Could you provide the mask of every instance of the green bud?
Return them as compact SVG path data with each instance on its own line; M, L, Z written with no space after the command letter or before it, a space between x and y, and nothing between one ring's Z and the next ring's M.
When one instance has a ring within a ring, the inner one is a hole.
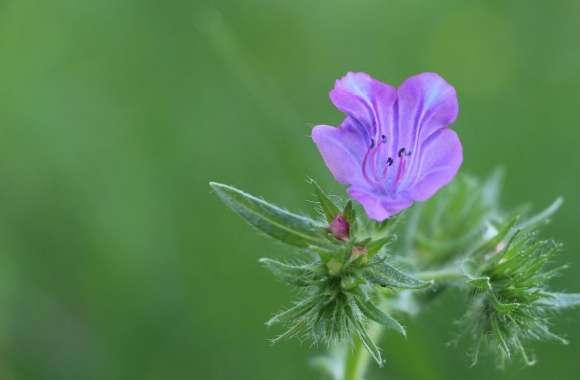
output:
M325 264L328 269L328 273L332 276L338 276L340 273L343 266L343 265L340 261L335 258L333 258Z
M571 307L580 304L580 296L573 294L563 296L547 291L548 282L556 272L545 268L547 264L560 250L560 245L551 241L538 240L533 233L518 233L512 230L515 223L509 223L511 227L507 232L497 232L513 238L502 246L500 251L484 258L479 266L470 265L471 269L478 268L477 276L468 280L467 284L477 290L473 293L469 309L463 321L466 331L470 332L477 345L474 355L475 363L482 344L497 355L498 365L502 366L516 356L520 357L528 366L534 363L525 346L528 341L541 340L555 341L565 343L564 339L550 331L551 319L554 311L567 304ZM497 244L498 240L494 237L486 244L488 251Z

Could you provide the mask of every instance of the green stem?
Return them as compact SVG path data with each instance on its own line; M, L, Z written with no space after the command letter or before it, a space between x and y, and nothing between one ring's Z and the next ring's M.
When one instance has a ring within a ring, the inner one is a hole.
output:
M354 346L346 352L344 374L343 380L363 380L367 370L370 359L370 355L358 337L354 341ZM427 281L442 282L446 282L463 279L465 276L462 271L457 268L450 267L444 269L420 272L415 274L416 277ZM376 342L379 340L384 331L384 327L374 322L370 324L368 332L372 340Z
M354 339L354 345L351 350L347 350L345 362L344 376L343 380L362 380L367 370L370 359L370 356L359 338ZM369 326L368 333L371 338L375 342L379 340L384 330L384 327L374 322Z

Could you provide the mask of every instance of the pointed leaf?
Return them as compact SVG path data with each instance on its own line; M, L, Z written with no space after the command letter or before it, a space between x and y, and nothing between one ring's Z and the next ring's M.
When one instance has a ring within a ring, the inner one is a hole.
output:
M576 293L546 293L546 297L538 301L541 305L549 306L553 308L560 309L572 308L573 307L580 306L580 294Z
M316 277L317 273L317 268L314 266L306 264L300 265L293 265L284 263L268 258L262 258L258 261L265 266L274 276L291 285L302 287L302 286L306 286L312 283L312 279Z
M379 349L372 339L367 333L362 326L357 329L357 333L362 343L370 354L373 359L375 360L379 367L383 367L384 363Z
M285 331L285 332L270 340L274 344L275 344L279 342L279 341L283 339L295 337L300 335L304 333L307 327L307 323L303 320L299 320Z
M383 261L374 265L369 266L363 273L368 280L381 286L385 286L406 289L418 289L427 287L431 285L431 282L421 280L401 271L398 269Z
M406 212L402 212L380 222L376 222L370 223L375 232L377 236L384 236L391 233L393 231L400 225L402 220L406 219Z
M564 201L562 197L558 197L552 204L545 209L539 213L531 217L522 223L519 227L522 229L530 229L535 227L543 223L547 223L552 216L559 210Z
M267 202L228 185L210 182L210 185L225 204L237 213L251 225L271 237L283 242L294 246L303 247L314 246L327 247L331 244L326 238L327 232L325 227L309 218L291 213Z
M292 307L275 315L269 320L266 323L267 327L277 323L289 322L298 318L302 316L308 312L315 307L317 303L315 299L308 299L298 303Z
M371 356L377 363L381 367L383 366L383 362L379 348L377 346L372 339L368 334L360 318L354 313L355 304L350 307L346 307L345 310L348 317L356 328L356 332L361 342L365 347Z
M508 359L511 358L511 352L510 347L506 339L505 338L500 326L496 318L491 318L490 322L491 324L491 330L498 341L499 345L498 347Z
M392 237L386 237L384 238L369 242L370 243L366 244L367 252L368 257L371 258L381 250L386 244L392 240Z
M406 332L404 327L395 319L378 308L369 301L365 300L361 297L355 297L356 304L364 315L368 318L387 327L398 332L404 336L406 336Z
M354 224L355 222L355 212L353 207L353 203L350 199L345 206L343 213L344 218L346 219L349 224Z
M315 193L317 197L323 211L328 222L331 223L334 219L340 212L339 208L328 196L322 189L314 179L310 179L310 182L313 186L315 190Z
M336 251L331 250L326 248L319 247L310 245L307 249L307 251L311 252L313 254L317 254L324 263L328 262L330 260L335 257L336 257Z

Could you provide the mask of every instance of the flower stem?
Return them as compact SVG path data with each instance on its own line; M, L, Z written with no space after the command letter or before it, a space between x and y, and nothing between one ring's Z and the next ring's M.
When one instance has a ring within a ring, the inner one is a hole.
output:
M355 338L353 347L346 352L344 370L344 375L343 380L363 380L371 357L359 338ZM464 273L459 268L453 267L421 272L415 274L416 277L426 281L443 282L455 281L465 277ZM372 340L376 342L380 339L384 331L384 327L376 323L372 322L369 326L368 333ZM387 307L383 303L382 308Z
M359 338L354 339L354 346L346 352L343 380L363 380L371 357ZM416 277L426 281L443 282L447 282L461 279L465 277L464 273L458 268L451 267L437 270L420 272L415 274ZM384 327L376 323L372 322L369 327L368 333L372 340L376 342L380 339L384 331ZM387 305L382 305L383 308Z

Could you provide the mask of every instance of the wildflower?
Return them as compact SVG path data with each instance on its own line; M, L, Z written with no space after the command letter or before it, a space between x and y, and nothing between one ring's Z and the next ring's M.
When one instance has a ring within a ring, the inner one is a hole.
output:
M364 73L349 73L336 83L329 95L335 106L347 115L339 128L320 124L312 130L312 136L328 168L339 183L349 185L348 194L362 205L370 219L382 221L409 207L416 201L425 201L454 178L463 160L462 146L456 133L447 127L457 119L458 103L454 88L438 75L433 73L423 73L408 78L398 89L374 79Z

